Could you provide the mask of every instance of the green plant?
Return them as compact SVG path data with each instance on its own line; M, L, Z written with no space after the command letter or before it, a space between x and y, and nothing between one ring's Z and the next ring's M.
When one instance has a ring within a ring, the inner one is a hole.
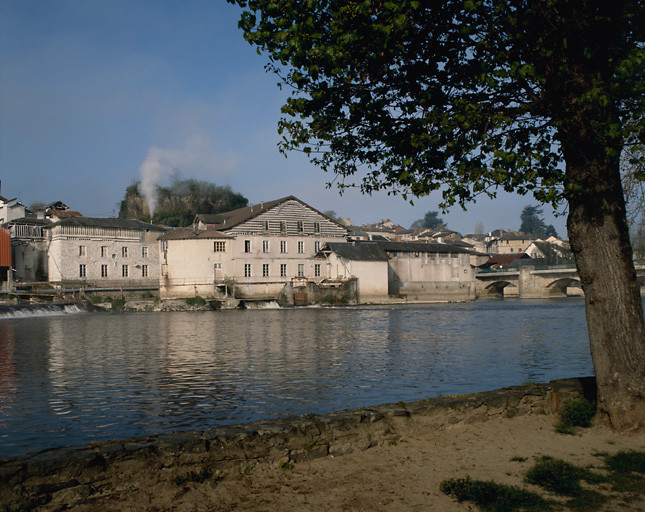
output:
M553 509L552 503L544 499L536 493L524 490L515 486L503 485L492 482L480 481L466 479L452 479L443 481L440 485L441 492L454 497L460 502L468 500L473 502L486 512L511 512L515 511L536 512L545 512Z
M527 471L526 478L526 482L539 486L554 493L571 497L580 495L584 492L579 481L584 480L590 483L596 483L606 480L601 476L593 473L583 467L574 465L562 460L546 456L542 456L534 466Z
M123 309L125 302L123 299L119 298L114 298L116 299L111 299L111 306L113 310L119 310Z
M199 296L194 296L196 297L192 297L186 298L186 304L192 306L202 306L207 302L203 298Z
M93 304L98 304L102 302L103 302L103 298L101 296L97 295L92 295L90 298L90 302Z
M510 461L517 462L524 462L528 459L525 457L517 456L510 458Z
M585 400L575 400L564 404L561 409L560 416L561 417L560 421L556 426L556 431L562 433L571 434L572 432L571 427L582 427L586 428L590 426L596 411L596 408L595 404Z
M326 304L331 304L333 300L331 294L327 294L321 298L321 303Z
M173 480L174 483L179 486L183 485L189 482L201 483L211 478L212 474L208 469L204 468L199 472L194 472L192 471L180 476L176 476Z

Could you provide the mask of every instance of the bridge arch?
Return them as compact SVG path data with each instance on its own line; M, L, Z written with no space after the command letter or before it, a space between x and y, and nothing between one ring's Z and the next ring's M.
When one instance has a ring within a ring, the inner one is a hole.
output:
M568 296L567 289L573 287L581 288L581 281L578 279L570 277L565 277L553 281L546 286L550 296Z
M517 288L516 284L509 281L499 280L501 281L496 281L489 284L484 288L486 292L488 297L494 297L503 298L505 289L510 286L512 288Z

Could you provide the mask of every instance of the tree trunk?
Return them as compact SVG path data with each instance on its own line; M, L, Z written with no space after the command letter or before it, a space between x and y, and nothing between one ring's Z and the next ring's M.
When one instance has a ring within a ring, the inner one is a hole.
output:
M618 158L586 159L583 165L577 158L567 160L567 175L573 187L582 186L585 193L567 192L570 210L567 225L572 249L584 291L591 352L598 387L598 414L608 420L613 428L622 431L645 429L645 325L639 287L634 267L625 212L625 206L620 179ZM579 145L575 150L579 157L582 151Z

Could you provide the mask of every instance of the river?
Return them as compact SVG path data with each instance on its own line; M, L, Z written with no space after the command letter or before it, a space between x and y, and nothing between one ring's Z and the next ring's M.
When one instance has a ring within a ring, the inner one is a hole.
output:
M76 310L44 316L19 317L10 314L0 317L0 458L54 447L188 429L203 429L290 414L317 413L454 394L464 394L530 382L544 382L558 378L593 375L582 299L534 301L509 300L446 304L327 308L268 309L195 312L131 313L87 313Z

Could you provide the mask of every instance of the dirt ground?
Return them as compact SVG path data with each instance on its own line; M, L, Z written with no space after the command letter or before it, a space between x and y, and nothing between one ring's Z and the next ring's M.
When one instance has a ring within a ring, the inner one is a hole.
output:
M497 419L475 424L459 424L440 430L418 431L411 436L397 442L342 456L322 458L285 467L278 464L261 464L226 473L221 479L211 478L203 482L192 482L160 488L153 485L142 490L124 489L93 503L80 504L70 509L77 511L101 510L138 511L300 511L398 511L476 511L478 507L469 502L458 503L440 492L439 485L444 479L467 477L521 486L534 491L539 490L523 482L524 474L538 456L549 455L579 465L601 467L603 462L598 453L613 454L622 450L645 450L645 435L619 435L602 426L583 429L576 435L565 435L554 432L554 416L523 416L510 419ZM645 502L642 495L626 504L621 498L612 499L602 511L645 511Z

